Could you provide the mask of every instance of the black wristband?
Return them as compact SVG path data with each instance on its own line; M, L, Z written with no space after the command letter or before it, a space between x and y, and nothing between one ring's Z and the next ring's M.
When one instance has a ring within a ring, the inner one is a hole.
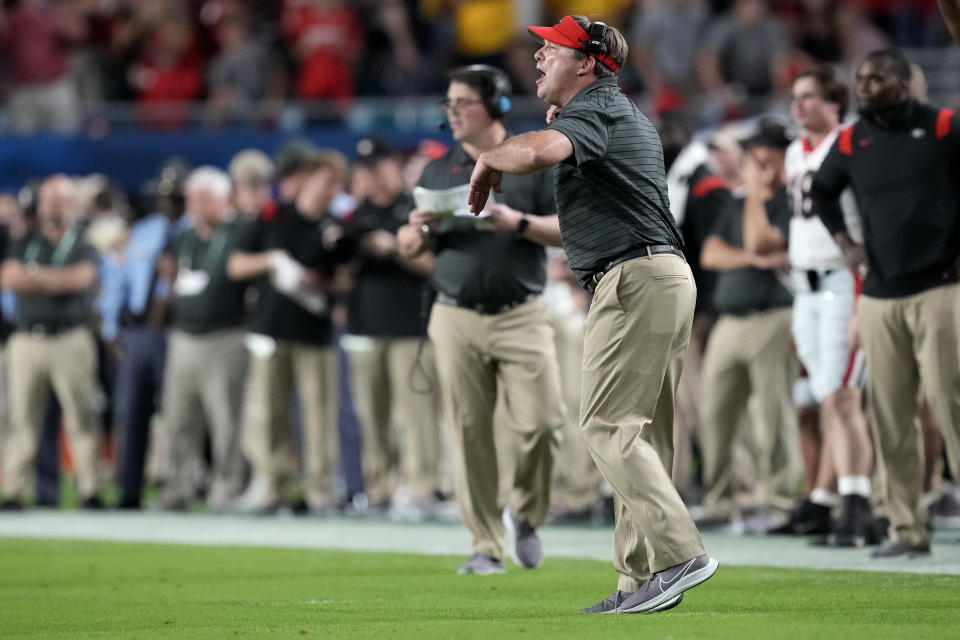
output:
M521 238L529 226L530 222L528 216L524 214L521 218L518 224L514 233L517 236Z

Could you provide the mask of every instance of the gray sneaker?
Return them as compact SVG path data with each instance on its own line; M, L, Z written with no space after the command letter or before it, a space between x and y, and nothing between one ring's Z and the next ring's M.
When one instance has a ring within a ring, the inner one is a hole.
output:
M535 568L541 565L544 557L542 544L534 528L525 521L518 521L510 508L505 508L502 514L502 520L506 530L506 539L509 553L512 560L519 566L525 568Z
M497 559L481 554L474 554L469 560L457 569L457 574L474 574L481 575L502 574L505 572L502 560Z
M928 557L930 554L930 547L928 543L915 546L912 546L900 541L895 540L891 540L880 546L871 553L871 558L875 559L896 558L905 558Z
M593 614L596 613L602 614L611 613L617 613L620 606L628 597L634 594L631 592L625 592L617 590L605 599L597 604L582 609L581 613ZM653 609L650 612L664 611L675 607L681 603L683 599L682 593L672 599Z
M651 612L659 609L684 592L702 583L714 575L718 567L718 562L706 555L701 555L688 561L663 570L654 574L643 584L639 590L624 600L618 610L623 613L640 613Z

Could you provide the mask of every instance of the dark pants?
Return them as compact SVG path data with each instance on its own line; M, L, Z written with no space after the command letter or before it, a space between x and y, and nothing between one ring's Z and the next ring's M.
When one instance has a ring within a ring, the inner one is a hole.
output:
M127 328L123 337L123 350L116 377L114 405L114 415L118 441L118 467L121 508L139 508L143 485L146 454L149 440L150 421L157 408L157 401L162 385L166 351L166 335L161 331L149 328Z
M364 490L360 454L360 427L354 406L350 381L349 362L347 355L339 344L339 334L337 338L339 385L339 395L338 426L340 449L340 471L343 476L345 492L347 499Z
M59 442L62 420L62 413L61 408L55 397L51 392L46 408L41 430L37 458L36 493L36 506L57 506L60 502L60 459Z

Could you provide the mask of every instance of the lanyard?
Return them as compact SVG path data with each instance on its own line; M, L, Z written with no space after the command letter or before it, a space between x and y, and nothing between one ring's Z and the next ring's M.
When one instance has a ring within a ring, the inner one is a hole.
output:
M62 237L54 250L49 265L56 266L62 265L75 244L79 234L76 227L70 227ZM24 256L24 264L36 264L42 247L43 237L41 232L36 232L27 247Z
M229 231L230 224L221 224L215 232L201 261L206 272L211 273L216 265L224 249ZM196 243L196 232L193 230L186 233L180 248L178 263L179 268L187 270L192 269L194 247Z

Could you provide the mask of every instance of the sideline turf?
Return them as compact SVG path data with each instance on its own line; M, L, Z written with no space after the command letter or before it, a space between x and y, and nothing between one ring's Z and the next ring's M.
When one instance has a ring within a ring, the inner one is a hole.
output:
M615 574L606 563L584 560L550 559L536 571L521 570L509 563L506 576L456 576L453 571L464 558L300 550L2 539L0 543L0 638L329 638L551 638L738 638L825 638L955 637L960 624L960 576L723 567L713 579L690 592L682 606L664 614L586 616L578 609L606 596L615 586Z

